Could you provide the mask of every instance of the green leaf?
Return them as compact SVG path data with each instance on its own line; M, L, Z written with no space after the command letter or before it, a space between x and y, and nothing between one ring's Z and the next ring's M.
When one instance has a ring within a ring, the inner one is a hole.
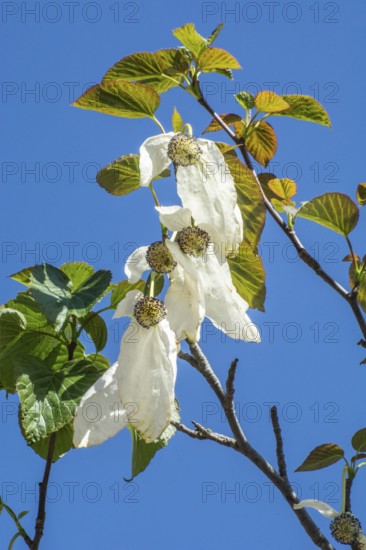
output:
M121 157L109 164L98 172L96 178L99 185L109 193L116 196L122 196L140 188L140 180L139 155L135 154L129 154Z
M85 262L72 262L61 265L60 270L65 273L72 283L72 287L73 291L77 290L94 272L94 268Z
M22 314L23 314L26 320L28 330L37 330L39 331L49 326L46 318L39 308L37 304L34 299L33 300L29 292L26 292L19 293L15 299L9 301L6 305L6 307L16 310Z
M180 84L180 75L186 73L188 68L188 64L182 52L177 49L163 49L154 53L148 52L141 52L133 54L123 58L107 71L103 79L102 84L104 84L111 80L117 81L119 80L139 82L146 84L155 89L156 93L162 93ZM173 80L167 76L172 77L176 74L177 78Z
M102 351L107 343L108 335L106 324L103 318L95 313L90 312L83 318L79 320L85 330L92 340L95 346L97 352Z
M176 108L175 106L174 109L172 116L172 127L174 132L181 132L184 125L183 119Z
M28 267L14 274L10 275L10 278L25 285L26 286L28 286L30 278L30 277L33 267Z
M342 448L335 444L329 443L331 444L324 444L316 447L308 456L305 460L295 471L297 472L312 471L322 469L334 464L344 457L344 452Z
M364 206L366 203L366 183L360 183L357 188L356 195L358 203L362 206Z
M219 35L221 31L224 26L224 23L220 23L214 30L207 39L206 42L208 46L211 46L212 44L216 39Z
M292 179L286 178L279 179L275 178L268 181L268 186L276 196L287 201L288 201L297 193L297 189L296 184Z
M13 550L14 546L14 544L18 538L22 537L22 536L21 532L18 531L12 538L9 544L8 549L9 550Z
M77 290L73 291L71 281L65 273L49 264L44 264L33 268L30 282L31 294L41 310L50 322L56 324L59 328L63 325L69 315L73 314L79 317L83 316L103 297L109 286L111 279L111 272L104 270L100 270L89 277L81 283Z
M308 219L314 222L324 226L346 237L354 228L357 224L359 216L359 211L357 206L347 195L340 193L325 193L304 204L299 210L297 216Z
M331 123L328 115L324 107L311 96L301 95L293 94L295 95L283 95L281 96L284 101L290 105L290 108L280 112L272 113L276 116L285 116L298 119L316 123L330 127Z
M240 69L241 67L237 60L230 54L225 50L218 48L208 48L198 57L197 63L200 69L204 72L214 72L220 70L225 70Z
M158 296L163 289L165 280L164 279L164 275L160 273L154 273L154 290L153 295L154 297ZM153 273L152 271L149 275L147 280L143 291L145 296L151 296L150 292L152 280Z
M245 110L249 110L254 108L255 104L255 97L249 92L244 90L234 95L236 100Z
M246 139L246 147L249 152L258 163L265 167L266 167L275 154L277 149L277 140L276 135L271 125L264 121L257 124Z
M250 245L253 250L257 249L265 223L266 211L264 201L261 192L252 172L236 157L225 157L226 162L235 182L237 194L238 204L242 214L245 229L244 234L244 239L246 243Z
M90 88L71 105L88 110L94 110L106 114L128 118L141 118L148 117L152 118L160 103L160 98L156 91L148 85L119 80L114 80L104 82L100 85L95 85Z
M115 285L112 291L111 296L111 307L116 310L117 305L123 300L128 292L134 290L139 290L143 293L145 286L145 281L140 280L136 283L130 283L126 280Z
M20 312L14 309L8 308L2 308L0 311L0 348L2 348L8 344L21 333L25 330L26 326L26 319L24 315Z
M238 158L236 151L237 146L235 144L234 146L221 142L215 141L215 143L218 148L224 157L226 163L227 163L228 159L234 158Z
M290 105L283 98L272 91L265 90L258 93L255 97L254 102L257 110L261 112L272 113L280 112L289 109Z
M197 32L193 23L189 23L173 30L173 34L188 50L192 52L195 57L198 57L207 47L207 41Z
M353 435L352 440L351 442L354 449L358 452L366 452L366 428L364 428L359 430Z
M55 444L52 461L53 463L63 456L72 448L73 440L73 421L71 421L56 432L56 437ZM46 460L47 459L50 440L50 435L30 445L31 448L42 458Z
M157 452L168 444L169 440L174 436L176 429L171 425L169 425L162 434L159 439L150 443L146 443L132 426L129 426L132 439L133 448L132 453L132 472L131 479L126 481L131 481L139 474L145 470ZM173 420L177 422L180 420L178 403L176 401L176 409L173 415Z
M32 444L42 439L71 422L76 413L76 408L85 392L93 385L100 375L100 369L87 360L77 360L66 363L62 369L56 371L45 361L35 357L24 355L16 358L16 368L19 375L16 386L19 394L21 409L21 421L25 438Z
M255 253L250 245L243 241L240 246L239 253L233 258L229 258L228 261L234 285L240 296L248 303L250 308L255 308L263 312L266 294L265 279L265 271L260 256Z
M242 122L242 121L241 117L235 114L229 113L231 114L223 114L219 115L222 120L224 121L227 126L234 126L234 129L237 124ZM204 129L203 134L211 132L215 132L223 130L222 126L220 124L216 119L212 119L212 120L205 130Z

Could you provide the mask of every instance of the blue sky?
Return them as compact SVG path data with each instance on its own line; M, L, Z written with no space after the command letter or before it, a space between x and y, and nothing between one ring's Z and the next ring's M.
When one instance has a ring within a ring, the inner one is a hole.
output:
M111 269L115 282L123 279L123 263L133 248L159 238L159 227L150 195L144 189L120 199L106 194L94 181L96 170L123 154L137 152L143 139L158 132L152 121L122 119L72 108L69 104L91 84L99 81L109 67L129 53L177 46L170 29L192 21L203 35L208 35L221 20L226 24L217 44L231 52L243 66L233 82L206 74L203 87L211 104L221 114L237 108L231 94L244 88L313 95L323 103L332 120L332 129L294 120L277 119L273 122L279 139L278 152L270 168L280 177L293 177L299 184L298 200L306 200L330 190L354 195L357 184L365 179L363 157L365 130L364 28L365 2L232 2L160 1L108 2L3 2L1 17L2 64L1 133L2 196L1 209L2 229L1 272L2 304L21 289L6 276L36 262L46 261L59 265L70 260L86 260L97 268ZM160 548L215 550L223 547L283 550L308 550L311 545L287 505L255 468L234 452L178 434L131 485L122 480L130 475L130 438L126 430L100 447L68 453L52 470L48 510L43 548L70 548L142 550ZM268 416L269 404L278 403L290 476L303 497L324 499L336 508L340 506L340 465L315 473L293 474L310 450L320 443L337 442L350 454L350 435L366 425L364 406L365 368L359 365L365 354L356 344L361 335L346 304L295 258L285 239L269 219L263 235L261 253L268 274L266 313L251 312L251 318L261 326L263 342L259 345L236 343L205 326L203 348L223 381L231 358L239 356L236 399L239 414L250 441L273 463L275 459L274 442ZM32 532L36 507L35 489L43 471L43 461L26 446L18 428L15 396L6 401L4 391L0 396L2 451L0 456L1 494L14 509L32 511L23 523ZM180 363L176 390L185 424L194 419L224 434L229 432L210 390L188 365ZM341 260L348 250L339 236L301 219L297 229L305 244L341 283L347 285L347 266ZM175 89L164 95L157 116L168 129L174 105L199 136L210 119L190 97ZM119 351L118 324L106 315L111 337L104 354L113 362ZM354 488L354 510L363 521L365 478L362 471ZM165 180L155 186L164 203L175 203L174 182ZM15 532L7 517L0 517L1 549ZM356 250L363 255L362 212L360 226L352 236ZM329 522L313 514L325 530Z

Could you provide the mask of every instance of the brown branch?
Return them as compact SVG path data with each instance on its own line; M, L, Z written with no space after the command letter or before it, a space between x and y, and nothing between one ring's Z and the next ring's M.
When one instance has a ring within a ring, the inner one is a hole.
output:
M261 454L252 447L245 437L237 417L234 407L227 408L227 397L223 390L220 382L213 371L209 362L203 353L198 344L187 341L192 355L179 353L180 358L184 359L202 374L216 395L225 412L227 420L236 442L237 447L232 448L249 459L278 489L284 497L306 532L316 546L324 550L334 550L333 546L322 533L319 528L314 522L305 509L294 510L292 506L300 501L287 479L285 479L274 469L272 465L263 458ZM232 363L232 374L227 378L231 378L235 372L235 368Z
M302 261L309 267L347 302L351 308L364 338L366 342L366 322L357 301L357 296L348 291L328 274L306 249L297 235L294 229L289 227L267 198L257 175L244 142L231 129L212 108L203 96L198 83L197 88L201 96L198 101L212 116L233 141L238 145L246 165L251 171L262 194L265 206L267 211L292 243Z
M283 442L279 421L277 407L272 405L271 410L271 420L276 441L276 452L279 471L280 476L288 481L287 467L285 459L284 451Z
M179 431L187 435L192 438L202 440L211 440L224 446L233 448L237 450L237 445L235 440L222 434L219 434L208 429L196 422L192 422L196 429L197 430L193 430L181 423L172 421L171 424Z

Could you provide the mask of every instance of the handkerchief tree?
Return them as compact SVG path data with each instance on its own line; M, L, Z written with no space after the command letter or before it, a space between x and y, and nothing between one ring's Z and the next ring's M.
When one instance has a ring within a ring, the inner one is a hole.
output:
M276 406L270 408L278 465L272 465L256 450L256 441L249 441L237 416L234 404L235 376L239 359L232 359L224 384L200 347L201 326L205 318L230 337L241 341L243 356L247 345L260 345L260 332L247 314L250 307L265 312L265 272L258 250L265 221L284 234L295 248L305 268L314 271L351 309L360 331L360 345L366 348L366 257L354 250L350 237L359 220L359 206L366 205L366 184L357 185L357 204L344 193L328 192L299 205L295 201L297 182L268 172L256 173L253 162L265 168L276 153L275 117L279 116L331 126L326 110L313 98L305 95L279 95L265 89L254 96L245 90L235 94L237 113L218 114L202 93L201 82L209 72L231 79L241 65L230 53L213 45L222 30L221 24L205 39L190 22L172 31L179 43L176 48L130 54L111 67L98 85L93 86L74 102L75 107L126 118L149 118L156 126L152 136L142 135L140 151L128 151L98 172L97 183L106 191L118 198L143 188L152 195L156 225L161 233L160 241L149 242L149 227L143 244L130 255L124 266L124 280L112 283L112 274L77 261L57 267L47 264L33 266L11 276L25 288L0 308L0 390L18 394L20 430L27 444L45 460L45 469L39 492L39 504L34 534L28 534L21 524L25 512L15 513L8 503L0 501L0 511L6 511L15 522L16 532L8 548L20 537L31 550L39 549L45 524L47 488L52 464L71 449L101 444L127 427L132 437L132 477L139 475L178 432L194 439L212 441L252 462L279 490L314 545L327 550L334 548L327 534L323 533L304 508L313 507L332 520L329 532L336 541L357 550L366 548L360 519L351 513L351 488L366 456L366 428L356 427L350 438L355 454L347 459L342 448L334 443L321 444L311 451L297 471L315 471L343 460L341 508L338 512L325 503L308 499L301 502L289 481L283 441ZM219 401L232 434L224 435L196 422L188 427L181 417L175 383L181 361L187 363L201 374ZM296 231L297 218L304 218L342 235L349 250L349 288L343 288L306 249ZM193 120L184 121L175 107L167 132L155 114L165 93L187 94L208 113L206 128L197 128ZM113 312L116 318L128 316L131 320L123 335L118 356L106 359L102 354L109 335L104 317ZM159 194L160 180L167 178L176 188L179 204L161 204ZM96 350L88 354L80 339L86 331ZM227 135L225 143L214 138L220 130ZM211 139L196 138L199 133L210 134Z

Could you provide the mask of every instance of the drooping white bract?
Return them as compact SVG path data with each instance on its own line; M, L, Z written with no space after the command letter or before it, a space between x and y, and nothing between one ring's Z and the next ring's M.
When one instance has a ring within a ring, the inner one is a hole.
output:
M74 432L73 443L75 447L87 447L100 444L117 434L121 430L128 424L127 414L120 400L117 382L116 371L119 364L116 363L109 367L106 371L88 391L84 395L78 407L74 421Z
M171 421L174 408L174 391L177 369L177 346L175 336L169 325L167 319L163 319L154 326L147 328L138 323L134 317L135 307L144 295L140 292L135 290L128 293L118 306L114 317L129 316L133 317L130 324L122 338L116 374L118 382L119 397L127 414L129 422L140 434L145 441L153 441L159 437Z
M194 141L195 148L200 151L195 162L190 164L179 164L179 153L175 165L176 169L177 191L184 207L191 210L194 219L200 219L200 227L208 231L214 241L220 244L222 261L236 250L243 239L243 221L237 202L235 183L223 156L219 149L213 141L201 139L194 140L184 136L188 140ZM184 135L171 133L156 135L145 140L140 149L140 184L147 187L152 180L172 163L172 155L168 157L168 149L173 139Z
M313 508L320 512L324 516L330 519L336 518L340 513L338 512L332 507L325 502L312 499L306 499L292 506L295 510L300 509L307 507Z

